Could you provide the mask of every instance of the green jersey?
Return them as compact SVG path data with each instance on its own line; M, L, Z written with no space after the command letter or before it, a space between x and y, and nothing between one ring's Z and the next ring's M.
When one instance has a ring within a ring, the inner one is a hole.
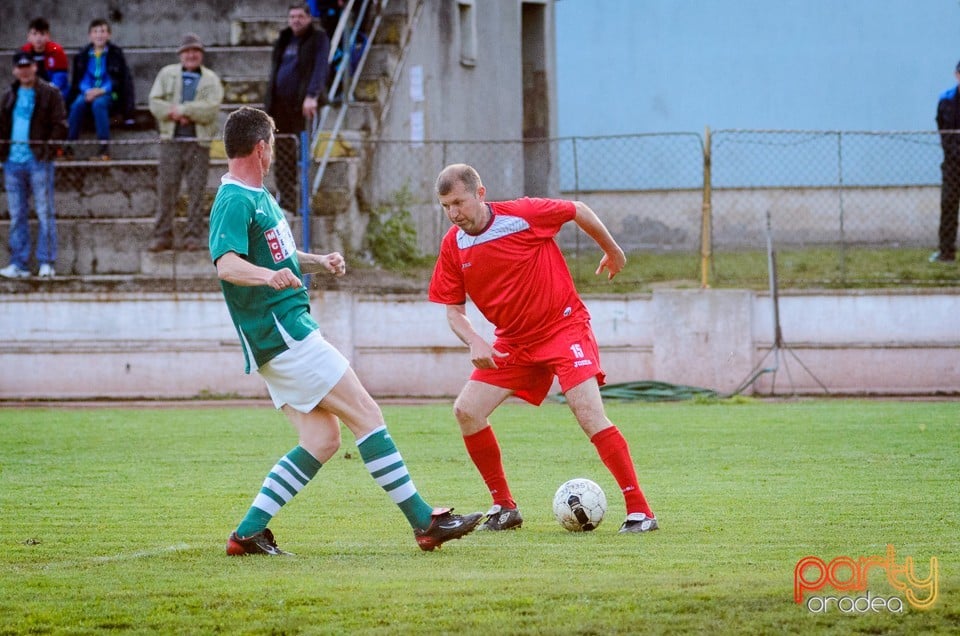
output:
M280 207L265 188L251 188L225 174L210 212L209 231L209 249L214 263L227 252L234 252L252 264L276 270L288 267L297 277L302 277L292 232ZM268 286L242 286L220 280L222 292L242 345L247 373L251 371L251 356L257 368L289 348L290 342L302 340L319 326L310 314L309 299L306 287L292 288L278 291Z

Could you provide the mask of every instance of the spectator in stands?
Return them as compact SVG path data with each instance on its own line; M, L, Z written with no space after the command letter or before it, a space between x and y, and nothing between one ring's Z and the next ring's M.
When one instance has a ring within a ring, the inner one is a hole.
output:
M265 105L268 113L272 116L281 135L298 134L305 129L310 119L316 116L318 109L325 99L324 93L329 68L328 64L330 43L326 33L314 27L308 5L301 1L288 6L288 27L282 30L273 47L271 68ZM277 152L276 178L279 192L279 202L284 209L297 210L297 145L289 138L280 137L276 140Z
M939 240L939 249L930 256L930 262L946 262L951 263L956 261L956 244L958 228L958 212L960 212L960 63L958 63L954 75L958 83L941 94L938 104L936 117L944 158L941 167L942 175L941 198L941 213L938 236Z
M31 241L28 218L29 210L29 199L32 194L38 221L36 259L39 264L39 276L43 278L53 277L57 251L57 240L53 196L53 158L55 154L55 145L48 143L65 138L67 128L65 106L60 92L51 84L38 78L37 66L31 53L20 50L13 55L13 73L15 81L0 99L0 157L3 162L4 181L11 221L9 235L10 265L0 270L0 276L8 278L21 278L31 276L28 267L31 250Z
M219 76L203 64L205 46L195 33L186 33L178 49L179 63L165 66L159 71L149 94L149 108L157 122L161 139L158 172L158 202L153 239L148 249L153 253L174 248L174 212L182 180L185 176L188 201L187 225L181 248L187 250L206 249L204 226L206 214L202 207L210 160L210 140L217 134L219 109L225 95Z
M110 120L112 115L119 115L132 124L134 112L134 85L122 49L110 41L111 31L109 23L103 19L93 19L88 28L90 44L81 49L73 58L71 85L67 101L69 105L69 121L68 140L78 140L82 123L88 114L92 114L97 137L100 142L98 157L103 160L109 160Z
M343 9L347 3L347 0L307 0L310 7L311 14L319 19L321 26L332 41L337 25L341 17ZM360 2L355 2L353 6L353 14L356 15Z
M49 21L42 17L37 17L31 21L28 28L27 43L23 45L22 50L32 53L37 66L38 77L56 86L61 92L62 97L66 101L69 88L69 64L68 59L61 45L51 40Z

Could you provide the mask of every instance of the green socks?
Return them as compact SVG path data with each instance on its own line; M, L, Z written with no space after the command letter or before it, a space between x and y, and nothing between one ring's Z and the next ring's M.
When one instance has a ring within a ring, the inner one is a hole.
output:
M384 425L361 438L357 438L357 446L365 466L378 485L385 490L393 502L398 505L412 527L416 529L424 529L429 526L433 509L420 496L392 439Z
M248 537L266 528L269 522L279 511L282 506L290 501L317 473L322 464L307 451L298 445L282 458L277 463L270 471L252 505L235 532L241 537Z
M403 460L385 426L381 426L357 441L357 446L365 466L379 486L385 490L392 500L402 511L413 528L424 529L429 526L433 510L418 493ZM302 447L298 445L276 463L267 476L251 507L236 530L239 537L248 537L266 528L270 521L317 473L321 467L321 463Z

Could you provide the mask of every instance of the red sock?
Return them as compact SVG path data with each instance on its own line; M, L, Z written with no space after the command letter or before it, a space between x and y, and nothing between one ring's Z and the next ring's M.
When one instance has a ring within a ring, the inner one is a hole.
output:
M510 492L502 464L500 448L492 427L488 426L478 432L464 437L464 443L473 462L479 471L490 492L494 503L506 508L517 508Z
M642 513L649 517L655 517L639 485L627 442L616 426L611 426L594 435L591 439L602 461L614 477L622 491L625 501L627 514L636 513Z

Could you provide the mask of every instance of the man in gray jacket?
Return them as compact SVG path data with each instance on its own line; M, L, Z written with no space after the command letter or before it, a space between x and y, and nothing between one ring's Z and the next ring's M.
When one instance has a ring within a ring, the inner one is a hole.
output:
M220 77L203 64L204 47L199 37L193 33L186 33L178 50L181 63L164 66L159 72L149 93L149 108L157 122L161 140L158 173L158 205L152 242L148 248L152 253L174 249L174 215L182 178L186 178L188 202L187 223L180 249L199 250L206 248L203 200L209 168L211 139L217 134L219 109L224 95Z

